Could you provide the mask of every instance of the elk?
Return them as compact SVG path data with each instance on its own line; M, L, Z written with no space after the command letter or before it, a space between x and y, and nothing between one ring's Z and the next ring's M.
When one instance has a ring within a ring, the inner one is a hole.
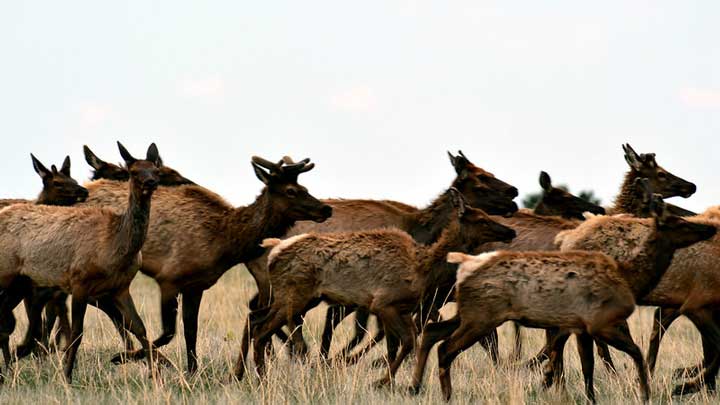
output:
M152 344L157 348L169 343L175 336L178 307L178 297L182 295L182 313L184 324L188 373L194 373L198 367L196 350L198 313L204 290L213 286L224 273L237 264L247 262L260 256L265 250L258 245L263 239L282 235L299 220L324 221L332 215L332 208L316 199L297 180L299 175L312 169L315 165L306 159L294 164L274 163L259 157L253 157L251 162L255 175L265 185L260 194L252 204L235 208L216 194L198 185L185 185L174 187L161 187L155 192L147 239L142 251L143 261L140 271L156 280L160 288L160 298L163 332ZM86 185L90 192L87 205L114 208L128 195L121 182L99 180ZM113 358L114 363L143 358L144 352L126 350Z
M12 310L23 297L30 283L42 287L58 287L72 295L72 336L64 356L64 376L71 381L76 354L82 339L84 317L88 303L96 305L138 338L152 368L154 348L147 338L145 327L135 308L129 289L130 284L140 266L140 250L145 240L149 222L151 199L159 181L157 164L158 152L155 145L151 143L145 160L136 159L118 142L118 147L131 175L124 209L120 211L91 208L59 207L23 204L11 206L0 211L0 281L0 287L3 297L0 303L0 341L6 341L13 331L15 322Z
M0 207L10 205L10 203L30 203L46 205L68 206L77 202L81 202L86 199L88 194L87 189L79 185L76 180L72 178L70 172L71 164L70 157L66 156L59 171L55 165L51 165L51 170L48 169L31 153L31 160L35 171L40 177L43 183L43 189L35 200L1 200ZM69 323L66 312L60 319L60 331L58 339L63 335L68 342L70 332L69 327ZM38 288L33 291L33 295L46 295L50 296L54 293L52 289L48 290ZM26 299L25 304L26 310L29 314L31 310L30 302ZM46 343L50 336L43 336L43 341Z
M595 214L605 214L605 210L601 207L574 195L565 190L553 186L549 174L544 171L541 171L539 182L542 189L542 195L540 200L533 210L534 214L545 216L559 216L566 219L571 219L584 220L583 213L588 212Z
M378 317L387 333L387 341L389 365L387 376L379 381L378 386L391 383L399 366L414 347L416 332L412 314L425 295L432 292L443 279L454 276L444 263L444 258L449 250L466 250L486 241L511 239L516 235L513 230L494 221L481 210L466 205L459 191L451 191L455 212L436 242L429 246L417 243L406 233L396 229L389 229L359 232L297 235L283 241L279 239L264 240L263 246L272 248L268 261L273 291L271 306L261 310L264 314L253 323L252 334L255 339L254 357L258 374L264 375L264 354L268 340L275 331L286 324L295 333L295 319L323 300L347 306L365 308ZM396 357L398 345L400 350Z
M83 145L83 150L86 161L93 169L91 177L91 180L97 180L104 179L122 181L128 181L129 175L127 168L104 161L97 157L87 145ZM161 186L175 186L179 185L196 184L179 173L173 169L164 165L162 159L159 157L159 173Z
M634 215L646 208L648 203L642 192L636 189L635 184L637 179L647 179L649 189L665 198L680 196L686 198L692 195L696 190L696 185L669 172L658 164L654 153L639 154L628 144L622 145L625 160L629 167L629 171L625 175L618 194L615 199L613 207L608 210L608 214L630 214ZM528 365L537 365L547 358L551 347L545 345L532 359L527 362ZM610 369L614 368L611 356L605 345L599 344L598 350L603 361ZM668 213L675 215L680 209L670 204L664 203ZM484 251L504 249L496 245L483 249ZM524 250L546 250L544 249L535 249L527 245ZM558 249L554 246L550 250Z
M427 207L420 209L395 201L357 200L322 200L333 207L333 216L327 221L320 224L304 221L297 224L286 233L283 237L312 232L319 233L357 231L385 228L396 228L407 232L419 243L430 244L436 241L442 230L448 223L454 209L450 200L449 188L437 198ZM511 200L519 194L516 188L498 179L493 174L474 165L460 150L457 156L447 152L456 175L450 187L458 189L472 205L494 214L506 215L517 211L517 205ZM259 293L249 301L249 309L254 310L269 304L270 286L266 255L245 264L256 281ZM321 352L322 356L327 358L331 342L333 327L352 311L331 306L328 311L322 339ZM357 312L356 335L342 352L348 353L363 339L369 313L360 308ZM243 338L240 352L245 355L249 347L249 340L246 333ZM240 357L236 371L237 378L242 378L244 359ZM297 350L302 352L305 346L301 339L296 339L300 346ZM285 339L284 334L278 333Z
M648 401L647 370L641 353L631 337L625 320L633 313L636 297L640 297L657 283L670 265L675 250L712 237L717 232L714 226L689 222L668 214L661 197L656 194L651 199L653 220L631 218L596 217L561 235L563 240L574 239L573 235L591 234L611 245L622 245L623 230L610 237L608 229L621 230L636 222L641 222L652 231L634 245L627 260L617 261L604 253L577 250L578 246L571 245L559 252L493 252L474 257L461 254L449 255L448 261L459 263L457 293L458 313L455 318L428 328L423 336L412 386L413 392L419 389L428 352L437 341L445 340L438 350L441 386L447 400L451 396L450 365L456 356L499 324L509 319L518 320L525 325L563 330L552 341L551 366L562 360L562 349L570 333L578 334L587 397L594 402L592 338L597 339L628 353L633 359L639 372L643 400ZM548 367L545 383L549 387L559 375L558 368Z
M712 318L712 308L718 301L702 297L711 295L698 288L708 289L708 274L713 275L715 269L698 272L697 263L712 263L720 252L716 230L720 222L699 218L683 219L665 212L660 219L652 220L629 217L599 217L588 220L576 229L562 234L558 238L562 251L582 249L604 252L621 263L636 263L621 274L629 281L638 305L654 305L665 307L682 308L679 314L685 314L696 323L704 337L715 343L720 341L714 334L718 329ZM685 386L676 387L676 393L683 390L692 391L699 389L699 380ZM556 369L563 367L561 356L551 368ZM706 381L714 387L714 378L708 372ZM648 183L639 182L638 186L649 192ZM701 317L706 312L707 318ZM560 345L564 344L560 338Z
M25 300L29 321L28 331L22 344L16 348L16 358L22 358L32 353L37 347L38 339L44 347L48 347L49 336L57 319L59 320L59 329L56 341L56 347L63 336L69 342L70 328L67 318L68 309L66 303L68 295L57 289L43 289L33 294L31 299ZM125 182L129 180L129 171L124 167L106 162L98 158L86 144L82 148L87 162L93 169L92 180L104 179L121 181ZM184 177L175 170L163 165L161 157L158 155L159 169L159 186L175 186L194 183ZM126 350L133 350L132 342L123 332L120 324L115 324L125 341ZM44 323L41 318L43 308L45 308L46 318ZM87 197L87 190L81 187L84 191L83 202ZM46 201L54 201L53 195L49 195ZM67 160L67 173L69 177L69 156ZM73 179L69 186L73 184L78 187ZM46 184L44 191L49 188Z
M68 206L85 200L88 193L86 189L78 184L70 175L70 157L66 156L59 171L55 165L51 165L50 171L31 153L31 158L35 172L39 175L43 183L43 189L35 200L17 199L0 199L0 208L19 203L31 203L45 205L49 205Z

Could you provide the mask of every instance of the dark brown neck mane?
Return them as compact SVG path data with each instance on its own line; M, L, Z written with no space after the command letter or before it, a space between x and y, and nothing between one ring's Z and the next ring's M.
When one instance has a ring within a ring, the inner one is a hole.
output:
M252 204L248 206L235 208L227 213L223 231L227 238L229 244L227 254L225 259L228 263L228 268L234 265L252 260L262 255L265 249L258 246L264 238L281 237L294 225L295 221L287 217L285 213L277 209L274 205L266 187Z
M422 209L407 215L405 229L417 243L425 245L431 244L439 240L444 230L448 225L450 221L450 217L455 212L449 195L449 191L446 191L439 196L428 206Z

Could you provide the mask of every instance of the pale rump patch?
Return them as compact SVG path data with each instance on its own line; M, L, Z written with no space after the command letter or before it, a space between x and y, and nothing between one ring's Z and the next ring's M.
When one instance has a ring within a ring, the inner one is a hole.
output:
M572 232L572 230L565 230L557 233L554 239L554 245L559 248L562 244L565 238L568 234Z
M460 253L452 253L448 254L448 261L452 263L450 255L452 254L457 255L463 255L461 256L455 256L452 258L462 259L456 263L461 263L457 270L456 279L456 283L459 285L470 275L476 270L481 267L500 253L496 251L484 253L476 256L467 255Z
M289 247L296 242L302 239L306 238L311 235L306 233L291 237L281 241L278 239L272 238L263 240L263 244L261 246L265 247L274 246L271 251L268 257L268 266L272 263L275 258L285 249ZM265 245L267 241L270 245L266 246ZM275 241L280 241L276 244Z

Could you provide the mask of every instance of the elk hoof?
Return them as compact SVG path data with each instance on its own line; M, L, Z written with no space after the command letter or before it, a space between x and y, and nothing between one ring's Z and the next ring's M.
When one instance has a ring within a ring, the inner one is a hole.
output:
M142 350L136 350L134 351L122 352L115 355L111 358L111 363L118 365L123 364L130 361L136 361L144 358L146 353Z
M672 394L674 396L686 395L695 393L701 390L703 384L698 381L691 381L693 382L685 383L681 384L675 387Z
M409 387L408 388L408 394L414 396L419 394L421 389L419 386L411 386Z
M381 389L389 387L391 384L391 380L387 377L385 377L375 382L373 385L375 389Z
M382 368L386 367L388 363L384 357L379 357L381 358L377 358L371 361L371 367L376 369L378 368Z
M18 360L28 356L32 354L33 353L33 349L31 346L27 345L20 345L16 347L15 351L15 355Z
M702 368L701 366L696 365L689 367L684 367L676 368L673 372L673 379L688 378L692 378L696 376L701 372Z

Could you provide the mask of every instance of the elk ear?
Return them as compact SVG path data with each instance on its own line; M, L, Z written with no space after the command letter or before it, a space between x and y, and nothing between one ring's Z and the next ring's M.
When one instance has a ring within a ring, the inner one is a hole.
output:
M448 151L449 158L458 176L464 176L468 173L466 171L469 161L463 156L461 151L459 156L454 156Z
M465 208L466 202L464 197L457 188L453 187L449 189L451 196L451 201L453 205L457 210L458 218L462 218L465 212Z
M100 170L106 163L97 157L90 149L86 144L83 147L84 154L86 161L92 168L96 170Z
M125 162L127 168L130 168L131 165L137 161L118 140L117 143L121 155Z
M158 168L163 167L164 165L163 161L160 155L158 154L157 164Z
M625 159L631 168L637 171L642 170L643 162L638 155L634 150L629 144L624 144L623 149L625 153Z
M251 162L252 166L257 177L260 181L267 185L270 183L270 175L262 169L262 167L254 162Z
M540 186L541 185L542 189L548 192L552 190L552 186L551 179L549 175L549 174L542 170L540 175L539 182Z
M151 143L151 144L148 149L146 155L146 160L147 160L155 164L156 168L161 166L161 161L158 149L155 143Z
M69 156L66 156L61 167L60 172L66 176L70 177L71 176L70 172L70 168L71 164Z
M39 176L43 179L44 179L51 176L52 175L50 171L31 153L31 157L34 169Z

